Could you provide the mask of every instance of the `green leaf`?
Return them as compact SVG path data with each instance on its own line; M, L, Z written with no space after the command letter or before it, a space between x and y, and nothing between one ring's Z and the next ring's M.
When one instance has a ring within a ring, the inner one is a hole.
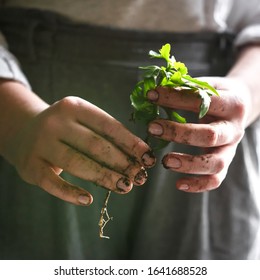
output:
M144 87L143 92L144 90L144 95L146 98L146 93L150 90L155 88L156 86L156 81L154 76L150 76L152 77L144 78Z
M137 110L142 110L147 106L146 102L148 101L141 95L136 95L132 94L130 97L131 103L133 107Z
M171 75L170 80L172 82L175 84L182 85L184 84L182 80L182 76L180 72L175 72L175 73Z
M163 59L164 58L167 62L170 61L170 57L171 45L167 43L168 44L163 45L161 49L159 51Z
M147 102L146 98L143 95L143 81L142 81L138 83L137 83L135 87L130 96L131 103L133 107L137 110L142 110L143 106L145 106L144 102Z
M199 87L199 88L203 89L207 89L214 94L218 96L219 96L219 95L215 88L211 86L211 85L204 81L199 80L191 77L192 76L186 75L182 77L184 78L184 79L189 81L193 83Z
M150 65L152 66L139 67L139 69L144 70L144 76L147 77L157 76L159 73L161 69L161 68L155 65Z
M143 122L143 123L147 124L151 121L157 118L159 114L159 111L158 106L155 105L147 102L145 106L143 106L142 110L134 110L133 117L134 122L136 120Z
M152 50L151 51L150 49L149 54L152 58L162 58L162 55L161 54L156 52Z
M187 89L193 92L198 92L201 102L199 116L200 119L208 112L211 100L211 95L219 95L215 88L206 82L194 78L188 75L188 69L184 63L175 60L175 57L170 55L171 48L171 44L164 44L158 53L152 50L148 54L153 58L161 59L165 60L165 66L150 65L150 66L139 67L143 72L142 80L137 83L130 96L131 102L134 109L133 116L133 120L138 120L147 123L159 117L162 117L160 107L152 103L147 100L147 91L154 89L158 86L177 87L183 89ZM168 108L162 107L166 113L168 119L182 123L186 123L186 119L178 114L178 113ZM163 142L163 145L158 145L161 147L167 144L169 142Z
M166 77L164 77L161 81L160 85L163 86L170 86L174 84Z
M201 101L199 116L200 119L204 117L207 113L209 109L211 101L211 99L207 92L204 90L199 90L199 96L200 96L202 100Z
M175 69L183 75L186 75L188 72L188 70L184 63L180 62L175 62L173 66Z

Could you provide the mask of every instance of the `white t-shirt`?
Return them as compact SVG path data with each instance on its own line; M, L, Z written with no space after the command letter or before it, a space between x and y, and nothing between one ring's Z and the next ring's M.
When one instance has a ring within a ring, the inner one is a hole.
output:
M229 31L239 33L237 43L242 44L249 40L255 40L260 41L260 0L251 0L247 1L243 0L164 0L159 2L155 0L76 0L75 1L67 0L58 1L52 0L4 0L2 6L10 7L14 6L19 7L36 8L49 10L57 12L77 21L92 23L100 25L107 25L120 28L133 29L172 31L177 32L192 32L209 30L218 32Z
M68 17L74 21L124 29L131 29L178 32L196 32L203 31L232 32L236 34L235 46L239 46L247 43L256 42L260 42L260 1L257 0L165 0L159 2L155 0L77 0L73 1L69 0L6 0L0 2L1 7L13 7L34 8L57 12ZM5 39L0 32L0 77L15 79L27 84L26 80L16 64L15 58L6 50L7 46ZM6 61L10 61L9 65Z

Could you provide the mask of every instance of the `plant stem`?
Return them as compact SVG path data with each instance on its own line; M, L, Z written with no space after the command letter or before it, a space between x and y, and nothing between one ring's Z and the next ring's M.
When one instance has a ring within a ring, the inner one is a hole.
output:
M109 216L107 208L110 195L111 195L111 191L108 191L105 198L103 206L101 210L101 214L100 219L98 224L100 229L99 232L100 239L101 238L111 239L109 238L111 237L104 235L104 229L108 222L114 218Z

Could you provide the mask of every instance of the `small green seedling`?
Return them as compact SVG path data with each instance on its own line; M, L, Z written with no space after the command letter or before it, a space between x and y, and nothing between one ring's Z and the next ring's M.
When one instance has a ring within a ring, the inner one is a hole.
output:
M165 66L150 65L152 66L139 67L143 72L143 79L136 84L130 96L131 103L134 109L132 116L132 121L140 121L146 124L155 119L160 117L161 112L159 106L148 101L147 96L147 92L159 86L171 87L181 89L189 89L191 93L197 93L201 99L201 102L199 114L199 118L204 117L208 111L210 104L212 95L214 94L218 96L218 92L206 82L194 78L188 75L188 70L184 63L175 60L174 56L171 56L171 44L164 44L158 53L151 50L149 54L151 58L163 60L167 63ZM107 224L113 218L108 215L107 208L111 191L108 191L101 212L99 223L99 227L100 229L99 234L101 238L109 239L109 237L104 234L104 229ZM182 123L186 123L186 119L178 114L177 112L164 108L163 108L169 119ZM161 143L153 149L161 149L169 142L161 140ZM182 92L180 89L180 95Z
M166 44L157 52L151 50L149 54L151 58L156 59L164 60L166 64L165 66L152 65L143 67L139 67L143 72L143 79L138 82L134 88L130 96L131 103L134 109L132 116L132 121L141 121L146 124L155 119L160 117L159 105L153 104L147 100L147 92L159 86L171 87L181 89L189 89L191 93L197 92L201 99L201 102L199 114L199 118L204 117L208 111L210 105L211 99L210 97L214 94L218 96L218 93L215 88L210 85L206 82L196 79L188 75L188 70L184 63L175 60L175 57L170 55L171 49L171 44ZM168 119L177 121L184 124L187 120L176 112L165 109ZM180 94L183 91L179 90Z

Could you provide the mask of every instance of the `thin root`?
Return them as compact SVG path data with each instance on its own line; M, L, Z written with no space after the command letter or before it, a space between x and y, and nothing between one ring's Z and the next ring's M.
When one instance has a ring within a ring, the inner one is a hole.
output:
M110 237L105 235L104 234L104 229L107 224L110 220L113 220L113 217L110 217L108 213L107 207L109 198L111 193L111 191L108 191L102 208L101 210L101 214L100 219L98 224L100 229L99 230L99 234L100 238L103 238L110 239Z

